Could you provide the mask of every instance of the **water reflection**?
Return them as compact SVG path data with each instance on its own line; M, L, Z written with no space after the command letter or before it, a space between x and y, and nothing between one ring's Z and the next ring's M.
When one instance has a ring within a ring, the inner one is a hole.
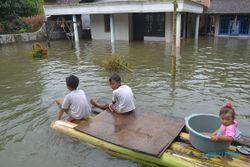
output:
M84 89L89 98L97 96L111 98L112 93L107 80L110 73L104 71L101 65L106 56L110 56L113 51L109 41L80 41L79 45L73 50L67 41L53 41L49 50L49 60L31 60L31 43L0 46L0 90L1 94L0 99L1 106L0 111L0 156L1 166L32 166L40 163L49 166L79 166L83 164L98 166L110 166L119 164L119 166L138 166L132 162L116 158L66 137L57 134L49 129L50 122L56 118L56 106L52 104L55 98L64 96L67 92L65 84L65 77L71 74L77 75L80 80L79 88ZM227 99L231 99L235 107L240 128L246 135L250 135L249 127L250 89L250 40L233 40L211 38L205 39L200 38L198 44L193 40L187 39L182 44L182 48L178 51L174 66L171 54L171 47L162 42L116 42L115 53L125 56L132 68L133 73L121 73L123 82L131 86L134 92L138 109L149 112L159 112L183 117L193 113L203 112L217 114L219 109ZM56 157L56 161L50 157Z

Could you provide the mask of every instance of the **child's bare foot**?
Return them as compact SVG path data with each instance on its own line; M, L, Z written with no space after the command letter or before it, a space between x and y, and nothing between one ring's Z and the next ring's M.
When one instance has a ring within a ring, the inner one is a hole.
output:
M70 117L67 119L67 121L72 122L75 120L74 118Z
M95 107L97 106L97 101L93 99L91 99L90 102L94 108Z

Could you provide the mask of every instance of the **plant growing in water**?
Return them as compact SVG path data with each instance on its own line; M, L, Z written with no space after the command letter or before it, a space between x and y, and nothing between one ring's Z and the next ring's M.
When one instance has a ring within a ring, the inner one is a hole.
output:
M47 49L43 47L40 43L35 43L34 45L33 43L33 48L32 57L35 58L47 58Z
M119 55L115 54L117 55L114 55L107 57L107 59L103 61L103 65L106 70L109 71L120 71L125 70L131 72L133 71L129 68L129 65L125 59L124 56Z

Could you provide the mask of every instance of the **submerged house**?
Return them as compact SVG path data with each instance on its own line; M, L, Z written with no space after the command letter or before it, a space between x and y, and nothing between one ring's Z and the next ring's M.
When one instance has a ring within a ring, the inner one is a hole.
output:
M250 37L250 0L211 0L210 3L210 7L206 10L204 12L206 19L207 24L206 31L207 34L212 35L216 37Z
M82 23L74 25L75 35L79 35L84 28L89 26L91 33L91 39L102 39L111 40L111 42L115 42L117 40L123 40L127 41L136 40L159 40L169 42L171 41L172 27L172 19L173 7L172 0L98 0L45 0L44 10L45 14L48 19L63 16L72 18L77 21L74 23ZM200 18L200 16L203 12L204 6L202 3L189 0L178 0L177 17L177 46L180 46L180 38L193 37L191 36L198 38ZM86 18L89 18L89 25L86 25L88 22Z

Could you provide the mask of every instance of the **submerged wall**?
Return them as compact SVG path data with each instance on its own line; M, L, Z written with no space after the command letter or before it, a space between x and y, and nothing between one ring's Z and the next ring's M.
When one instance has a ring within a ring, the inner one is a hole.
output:
M114 14L115 30L115 36L116 40L122 40L129 41L129 37L132 35L129 32L129 15L127 14ZM110 32L105 32L104 21L104 15L102 14L97 14L95 15L90 15L91 25L91 33L92 39L102 39L109 40L111 39Z
M45 26L43 26L36 32L28 33L12 34L8 34L0 35L0 45L5 44L20 42L38 41L44 40L45 38Z

